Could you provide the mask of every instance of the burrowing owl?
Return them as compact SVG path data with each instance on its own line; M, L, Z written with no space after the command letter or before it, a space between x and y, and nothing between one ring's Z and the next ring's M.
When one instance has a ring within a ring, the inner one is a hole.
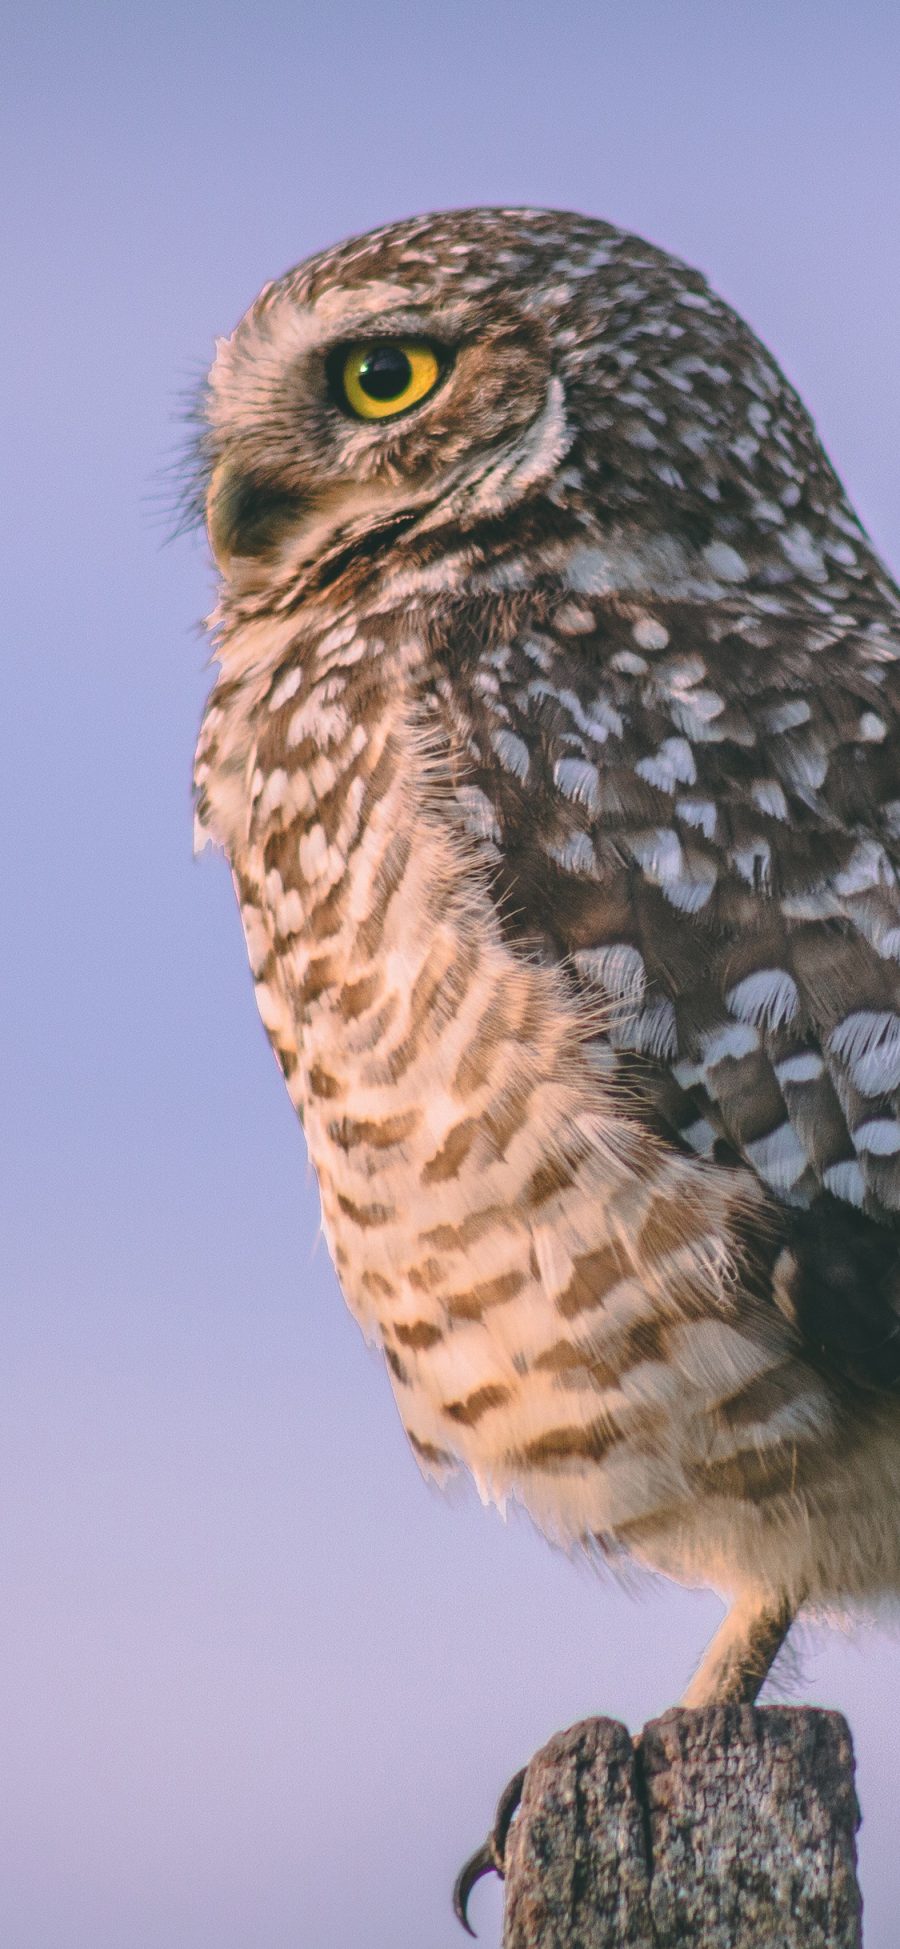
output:
M219 673L204 720L196 766L199 833L224 847L234 871L261 1014L307 1134L330 1248L350 1308L384 1353L414 1454L431 1474L467 1468L488 1497L516 1497L551 1536L732 1592L736 1609L687 1697L753 1697L797 1606L900 1587L900 598L853 513L799 401L757 339L693 270L608 224L553 211L484 209L413 219L327 251L267 287L217 355L205 395L202 446L209 530L222 581L214 627Z

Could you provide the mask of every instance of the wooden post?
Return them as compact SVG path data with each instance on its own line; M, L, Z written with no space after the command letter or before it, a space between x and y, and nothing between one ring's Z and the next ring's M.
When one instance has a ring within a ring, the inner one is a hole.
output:
M816 1709L735 1706L673 1710L647 1725L636 1743L623 1725L604 1719L588 1720L556 1736L535 1756L527 1770L521 1805L507 1842L504 1949L861 1949L861 1901L856 1880L855 1833L859 1822L850 1731L841 1715Z

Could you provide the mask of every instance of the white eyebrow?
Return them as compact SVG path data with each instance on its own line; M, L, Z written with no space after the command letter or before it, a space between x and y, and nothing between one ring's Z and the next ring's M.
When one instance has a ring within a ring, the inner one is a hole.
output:
M441 306L422 286L377 280L352 287L328 286L315 301L302 302L289 287L252 306L229 337L218 339L210 378L207 408L210 425L227 428L230 433L253 432L269 402L276 400L287 369L293 362L342 339L366 338L377 315L387 336L424 334L433 329L450 340L458 336L468 319L467 307L458 300ZM246 383L248 372L252 372L252 387Z
M213 423L227 421L234 430L254 427L267 393L278 386L288 365L345 332L351 337L364 332L373 314L387 315L391 329L420 330L420 315L415 306L417 291L395 283L380 282L347 289L328 287L314 303L300 303L289 288L247 312L230 337L218 339L210 379L210 417ZM249 366L253 368L255 387L249 393L242 380Z
M310 308L314 316L329 324L348 315L359 316L378 311L415 311L426 295L421 287L381 282L343 289L333 286L327 287Z

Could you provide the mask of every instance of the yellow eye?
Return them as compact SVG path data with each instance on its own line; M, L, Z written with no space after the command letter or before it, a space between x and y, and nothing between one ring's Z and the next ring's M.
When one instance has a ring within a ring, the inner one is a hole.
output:
M346 402L358 417L369 420L385 418L406 411L433 390L441 374L439 361L433 349L421 341L362 343L352 346L342 357L339 369L339 381Z

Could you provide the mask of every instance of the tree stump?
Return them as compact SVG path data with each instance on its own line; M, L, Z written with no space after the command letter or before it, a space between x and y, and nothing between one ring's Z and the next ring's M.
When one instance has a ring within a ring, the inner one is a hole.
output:
M586 1721L555 1737L530 1761L520 1808L508 1838L503 1949L861 1949L861 1900L856 1879L855 1835L859 1822L850 1731L839 1713L781 1707L718 1706L673 1710L647 1725L635 1743L624 1725L603 1718Z

